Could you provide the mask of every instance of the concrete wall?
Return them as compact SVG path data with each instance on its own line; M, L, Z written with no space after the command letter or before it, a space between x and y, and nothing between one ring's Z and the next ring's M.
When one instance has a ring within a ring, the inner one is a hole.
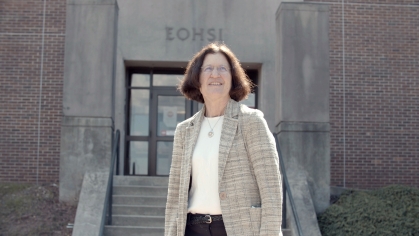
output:
M121 144L120 156L124 157L124 132L126 119L125 68L129 66L162 67L185 67L194 54L211 41L224 41L233 51L245 67L251 69L259 69L260 74L259 81L259 109L263 111L271 130L275 130L275 112L277 107L272 98L276 95L275 86L275 36L275 12L281 1L277 0L265 0L261 1L245 0L220 0L204 1L182 0L167 1L163 0L118 0L119 11L117 49L116 87L115 128L121 131ZM123 157L120 161L120 173L123 173Z
M65 56L64 86L63 99L63 112L65 116L112 117L112 98L113 94L112 79L114 71L113 67L116 30L114 26L117 17L116 13L117 9L116 3L109 3L112 1L92 1L72 0L67 3L66 33Z
M282 3L277 13L277 44L279 48L277 52L277 71L280 78L277 82L278 100L285 101L279 103L276 124L282 121L315 122L329 122L329 71L328 6L323 4L291 3Z
M275 12L281 1L277 0L265 0L261 1L245 0L214 0L210 1L176 0L171 1L161 0L118 0L119 12L118 37L118 49L126 65L161 66L167 67L180 66L184 67L194 54L211 41L224 41L233 51L243 64L251 68L260 68L259 99L259 107L264 113L270 128L274 130L275 108L272 98L276 92L275 85ZM126 80L122 73L118 73L117 82ZM116 127L125 119L117 119ZM125 99L125 97L119 97L116 99ZM119 62L118 66L125 65Z
M61 141L60 172L60 183L59 187L60 201L75 203L78 201L82 183L85 173L100 171L109 171L111 155L111 149L112 123L110 118L96 118L74 117L64 117L62 122L61 133L62 134Z
M330 180L330 150L329 117L329 56L328 51L329 47L328 32L328 6L323 4L291 3L282 3L276 15L277 44L278 48L276 57L277 65L277 102L278 110L276 124L276 129L279 133L279 141L288 175L290 179L298 179L299 172L303 172L306 176L315 209L317 213L324 211L329 206Z
M113 125L115 95L115 57L118 8L115 0L68 0L67 4L66 27L65 56L63 103L63 115L61 131L60 178L60 201L73 201L78 199L83 178L85 172L108 169L110 164Z

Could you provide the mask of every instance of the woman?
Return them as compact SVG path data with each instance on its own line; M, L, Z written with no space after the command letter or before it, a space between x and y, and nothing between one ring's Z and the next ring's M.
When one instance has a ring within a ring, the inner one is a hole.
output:
M237 103L248 96L252 85L236 57L226 45L211 43L195 55L189 63L179 89L186 98L204 103L203 108L192 117L178 124L175 132L173 153L165 218L165 236L220 235L281 235L282 193L278 159L275 142L263 117L263 113L258 110L252 109Z

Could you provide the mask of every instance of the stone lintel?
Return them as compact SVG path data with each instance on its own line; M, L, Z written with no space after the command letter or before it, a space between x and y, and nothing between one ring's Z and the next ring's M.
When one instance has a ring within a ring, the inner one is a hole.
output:
M280 122L276 127L276 131L277 133L286 132L330 132L330 124L327 122Z
M117 1L115 0L67 0L67 5L114 5L118 6Z
M329 11L329 4L325 3L320 3L300 2L281 2L279 8L277 9L276 16L277 18L281 13L281 11L286 10L306 11L310 11L321 12Z
M111 118L95 117L83 117L67 116L63 116L62 119L62 126L65 127L73 127L71 126L80 127L113 127L113 122Z

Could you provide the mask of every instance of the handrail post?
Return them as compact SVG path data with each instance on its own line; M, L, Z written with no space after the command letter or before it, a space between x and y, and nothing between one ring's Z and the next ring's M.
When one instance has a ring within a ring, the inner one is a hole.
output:
M118 142L116 153L116 167L115 171L116 175L119 175L119 163L120 165L119 161L120 161L119 159L120 155L119 151L120 153L119 139Z
M108 219L107 217L106 224L111 226L112 222L112 205L113 185L113 178L115 170L115 162L119 162L119 148L120 132L121 131L117 130L116 131L113 138L112 153L109 172L108 183L106 194L106 200L104 214L107 214Z
M282 228L286 228L287 226L286 214L287 212L286 195L286 188L284 178L283 176L282 180L283 196L282 200L283 199L282 216Z
M113 188L113 171L110 178L109 186L110 184L110 192L108 197L107 195L108 199L108 225L112 225L112 204Z
M298 215L297 211L296 210L295 204L290 186L288 180L286 173L285 166L278 140L277 134L273 133L275 140L280 163L280 167L284 183L285 183L285 187L288 191L288 194L292 210L294 217L295 222L297 227L298 234L301 236L303 236L302 229ZM287 203L283 200L285 204L282 205L284 205ZM286 199L286 196L284 196L284 199Z

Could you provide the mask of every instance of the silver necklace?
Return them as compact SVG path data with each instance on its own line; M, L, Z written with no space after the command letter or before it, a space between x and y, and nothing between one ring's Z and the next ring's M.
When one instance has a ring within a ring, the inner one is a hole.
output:
M212 138L214 134L213 129L214 128L215 128L215 127L220 119L221 119L222 116L221 115L215 124L213 128L212 126L211 128L211 125L208 118L207 117L207 121L209 125L211 130L210 129L210 133L209 131L208 133L209 138Z

